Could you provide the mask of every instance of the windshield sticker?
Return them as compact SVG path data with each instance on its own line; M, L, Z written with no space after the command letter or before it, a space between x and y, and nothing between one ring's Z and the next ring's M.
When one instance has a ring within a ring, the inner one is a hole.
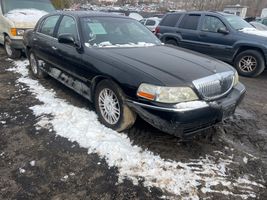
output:
M104 28L101 23L89 23L88 25L90 28L93 34L98 35L100 35L107 34Z

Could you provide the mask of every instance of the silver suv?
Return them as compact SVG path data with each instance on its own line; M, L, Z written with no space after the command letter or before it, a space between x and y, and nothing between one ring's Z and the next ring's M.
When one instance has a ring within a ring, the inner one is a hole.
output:
M37 22L42 16L55 10L50 0L37 0L39 1L33 0L0 0L0 44L4 45L5 50L9 58L16 58L20 57L22 49L23 49L23 45L22 41L25 30L29 29L33 29Z

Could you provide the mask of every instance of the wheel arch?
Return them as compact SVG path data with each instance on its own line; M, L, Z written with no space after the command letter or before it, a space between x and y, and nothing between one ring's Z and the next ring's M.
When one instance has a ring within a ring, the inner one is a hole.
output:
M108 76L100 75L95 77L94 77L91 82L91 99L93 103L94 101L94 97L96 88L99 83L104 80L108 80L115 83L116 84L121 88L123 88L120 85L120 83L114 79Z
M168 41L169 40L175 40L178 44L181 40L181 39L178 35L172 34L165 34L161 37L161 41L164 42Z
M254 50L260 52L264 60L264 61L266 65L266 59L264 55L264 51L259 47L252 46L242 45L244 46L240 46L236 52L233 58L232 62L235 62L236 57L242 52L246 51L247 50Z

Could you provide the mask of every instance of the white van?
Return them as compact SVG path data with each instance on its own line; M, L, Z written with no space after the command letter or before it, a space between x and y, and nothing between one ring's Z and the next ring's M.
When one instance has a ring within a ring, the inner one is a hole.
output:
M19 58L23 49L23 45L22 41L25 30L34 28L34 27L37 22L42 16L55 10L50 0L0 0L0 44L4 45L5 50L9 58Z

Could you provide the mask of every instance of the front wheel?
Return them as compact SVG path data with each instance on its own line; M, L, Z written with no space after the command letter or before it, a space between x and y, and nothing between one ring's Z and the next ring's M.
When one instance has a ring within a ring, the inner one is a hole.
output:
M236 58L235 57L234 65L239 74L243 76L251 77L255 77L262 73L265 67L265 62L263 57L261 53L255 50L247 50L238 54Z
M134 123L136 119L136 113L133 112L124 102L125 98L122 91L117 84L111 81L107 80L103 80L98 84L95 92L95 96L94 101L97 114L98 114L99 120L101 123L110 128L119 132L123 131L131 127Z
M6 35L4 42L4 48L6 53L9 58L15 59L20 58L21 54L21 50L15 49L11 46L11 39L7 36Z

